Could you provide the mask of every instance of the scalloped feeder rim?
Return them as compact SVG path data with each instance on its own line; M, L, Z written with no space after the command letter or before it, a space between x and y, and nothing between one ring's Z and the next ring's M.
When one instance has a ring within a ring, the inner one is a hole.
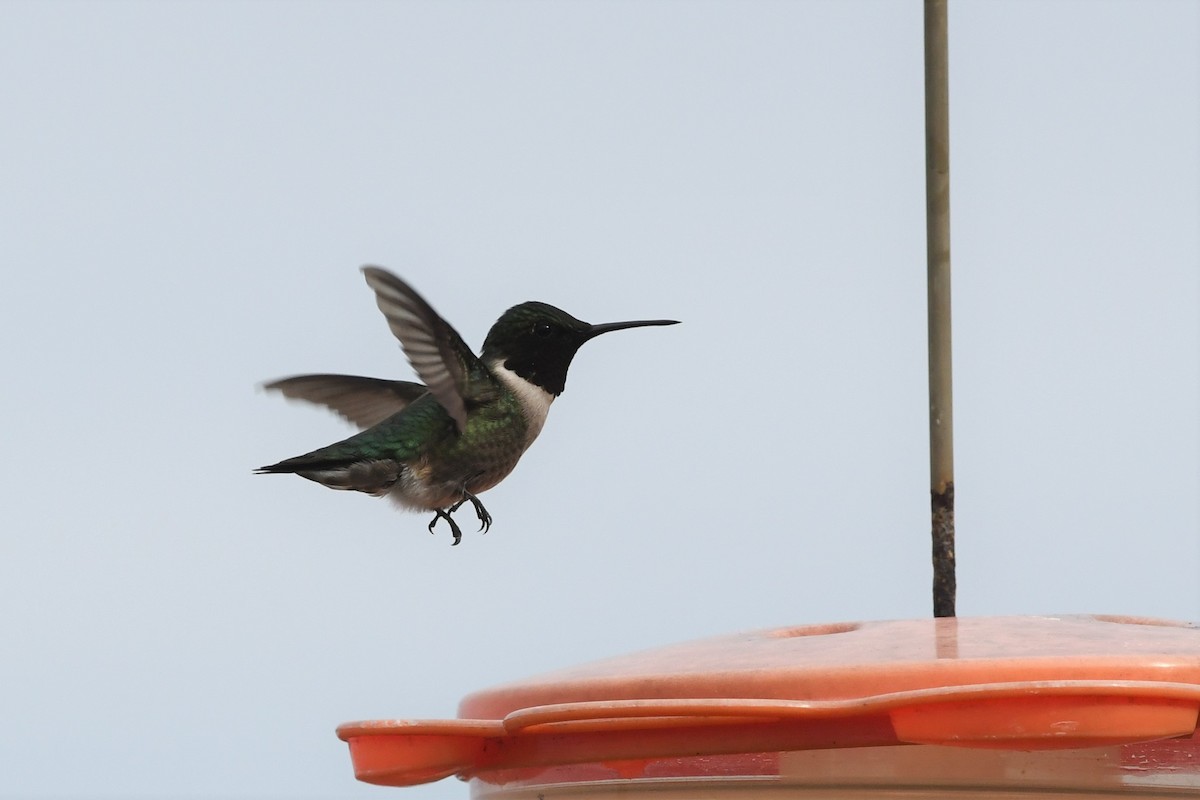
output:
M461 701L458 720L356 721L338 727L338 736L348 743L357 779L394 786L548 766L710 755L729 755L904 744L936 744L978 748L1044 750L1133 743L1195 734L1200 713L1200 627L1144 617L1081 616L924 619L820 625L763 630L678 644L586 664L474 693Z

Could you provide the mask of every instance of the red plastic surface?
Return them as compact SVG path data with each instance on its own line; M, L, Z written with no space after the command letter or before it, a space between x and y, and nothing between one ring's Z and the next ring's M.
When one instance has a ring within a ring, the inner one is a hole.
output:
M1200 629L1193 625L1132 618L1074 616L888 621L766 630L676 645L575 667L477 693L463 699L458 720L358 722L341 726L337 734L349 744L357 778L372 783L407 786L453 775L507 774L555 765L632 764L631 771L675 757L719 756L912 743L1031 750L1123 744L1194 734L1200 710Z

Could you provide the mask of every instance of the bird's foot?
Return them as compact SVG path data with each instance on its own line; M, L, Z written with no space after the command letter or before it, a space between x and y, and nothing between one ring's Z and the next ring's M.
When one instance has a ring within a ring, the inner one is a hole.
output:
M464 489L463 491L464 497L448 510L452 513L465 503L469 501L472 505L480 523L479 530L486 534L492 524L493 520L490 514L476 496Z
M445 519L451 529L453 537L452 546L458 545L461 541L462 535L460 528L447 511L443 509L437 509L433 520L429 523L428 528L431 534L434 533L434 527L440 519ZM451 512L455 510L457 505L448 510Z

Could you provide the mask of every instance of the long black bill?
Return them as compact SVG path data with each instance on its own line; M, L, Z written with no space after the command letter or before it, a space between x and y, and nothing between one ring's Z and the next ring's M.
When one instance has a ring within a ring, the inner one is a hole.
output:
M649 326L661 326L679 324L679 321L673 320L651 320L647 321L632 321L605 323L590 325L590 328L586 335L587 340L609 332L631 328Z

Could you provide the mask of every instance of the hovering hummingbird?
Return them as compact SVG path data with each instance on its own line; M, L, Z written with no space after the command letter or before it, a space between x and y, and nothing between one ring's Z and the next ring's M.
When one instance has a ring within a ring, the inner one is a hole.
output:
M461 539L461 530L450 514L469 501L485 533L493 520L476 495L503 481L542 430L551 402L564 391L567 370L580 346L602 333L636 327L678 324L673 320L630 321L591 325L543 302L525 302L508 309L490 329L478 358L457 333L411 286L381 267L367 266L362 270L391 329L424 384L335 374L300 375L266 383L263 388L328 407L363 430L341 442L256 470L260 473L294 473L332 488L389 496L402 507L434 511L429 531L443 518L450 526L455 546Z

